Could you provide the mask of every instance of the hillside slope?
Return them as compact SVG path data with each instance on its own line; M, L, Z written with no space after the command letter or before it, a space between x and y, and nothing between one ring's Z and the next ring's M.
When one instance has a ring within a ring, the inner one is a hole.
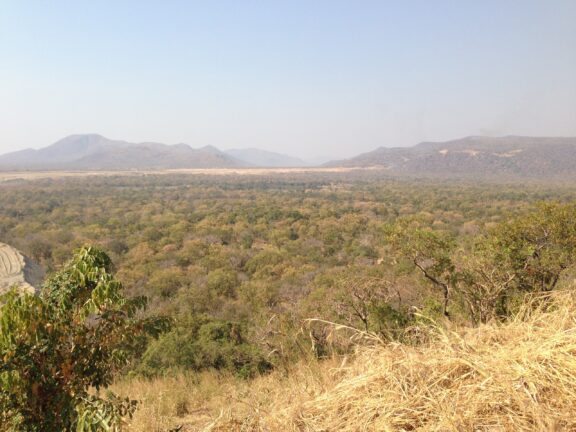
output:
M415 346L398 343L360 348L355 360L345 358L302 364L290 372L278 371L248 383L209 374L124 382L115 386L120 391L145 401L132 422L131 431L149 431L179 427L181 431L344 431L492 431L547 431L576 430L576 336L576 293L572 290L560 291L530 301L516 317L505 323L493 323L477 328L446 328L434 325L415 334L429 342Z
M471 137L445 142L424 142L413 147L401 148L381 148L346 160L329 162L328 166L360 167L379 166L398 174L450 176L486 176L545 177L571 176L576 175L576 138L559 138L507 136L498 138L484 137Z
M0 169L7 170L99 170L118 169L167 169L190 168L228 168L245 166L245 163L212 147L206 147L195 149L185 144L168 145L148 142L142 143L130 143L125 141L111 140L95 133L85 135L72 135L62 139L55 143L39 150L29 149L11 153L0 156Z

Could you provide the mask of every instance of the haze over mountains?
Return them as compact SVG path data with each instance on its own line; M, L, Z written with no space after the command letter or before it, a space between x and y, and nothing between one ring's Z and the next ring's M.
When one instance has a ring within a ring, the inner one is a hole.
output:
M112 140L97 134L85 134L68 136L47 147L38 150L28 149L10 153L0 156L0 169L7 170L105 170L150 169L209 168L234 168L259 166L278 167L303 166L304 162L298 159L276 153L253 149L235 150L224 152L212 146L207 146L196 149L186 144L167 145L153 142L133 143L117 140Z
M302 167L310 165L301 159L281 154L254 148L247 149L234 149L224 151L228 155L254 166L267 167Z
M324 167L378 167L396 175L431 175L435 176L478 177L502 176L534 178L563 177L576 178L576 137L561 138L508 136L495 138L478 136L472 136L445 142L424 142L412 147L380 148L349 159L329 162ZM153 142L135 143L109 139L97 134L68 136L49 146L38 150L28 149L0 156L0 170L109 170L205 168L292 167L301 167L309 165L301 159L258 149L238 149L223 151L211 146L196 149L186 144L167 145Z
M502 176L521 177L561 177L576 176L576 137L561 138L551 137L524 137L518 136L492 137L473 136L445 142L424 142L412 147L394 148L381 147L371 152L362 154L350 159L330 162L325 166L342 167L381 167L395 174L472 177Z

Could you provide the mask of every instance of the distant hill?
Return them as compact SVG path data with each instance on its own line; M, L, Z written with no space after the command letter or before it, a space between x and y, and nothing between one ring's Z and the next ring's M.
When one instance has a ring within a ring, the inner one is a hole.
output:
M195 149L186 144L167 145L158 143L147 142L143 143L131 143L124 141L112 140L96 134L68 136L47 147L38 150L30 149L10 153L0 156L0 169L7 170L56 170L60 169L73 170L155 169L200 168L226 168L247 166L244 162L209 146Z
M267 151L254 148L248 148L246 149L233 149L225 151L225 153L252 166L265 167L301 167L309 165L301 159L282 154Z
M576 137L561 138L508 136L495 138L491 137L472 136L456 140L441 142L423 142L413 147L401 148L379 148L371 152L362 154L351 159L329 162L326 166L359 167L370 167L379 166L397 174L477 177L496 176L527 177L561 177L576 176Z

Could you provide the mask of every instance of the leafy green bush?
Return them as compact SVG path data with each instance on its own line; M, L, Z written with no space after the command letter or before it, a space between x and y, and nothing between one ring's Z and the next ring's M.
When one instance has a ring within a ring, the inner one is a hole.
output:
M238 285L238 279L235 271L227 269L217 269L209 273L207 279L207 285L209 290L220 296L230 297L234 297L236 288Z
M40 296L11 291L0 298L0 357L3 361L0 367L0 431L117 431L121 429L123 417L131 415L135 408L135 401L123 400L109 393L106 397L99 397L99 390L110 385L115 372L127 365L132 355L143 350L149 336L157 336L169 328L170 322L164 318L139 318L138 313L146 308L146 297L124 298L122 285L111 273L112 264L106 253L93 248L82 248L66 266L47 281Z
M233 371L236 375L245 378L252 377L259 373L264 373L273 367L264 357L258 348L245 340L243 326L237 323L225 321L212 320L206 317L195 317L182 321L177 327L151 344L144 355L137 371L146 376L151 376L161 373L181 369L185 369L198 371L210 368Z

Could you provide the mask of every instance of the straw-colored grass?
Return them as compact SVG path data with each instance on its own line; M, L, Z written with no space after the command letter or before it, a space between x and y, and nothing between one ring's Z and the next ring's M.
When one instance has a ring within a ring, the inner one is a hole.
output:
M326 362L303 365L288 374L277 372L250 382L239 382L229 377L209 374L151 381L133 381L119 384L116 389L144 401L132 425L133 431L162 431L180 425L182 431L499 431L555 431L576 430L576 293L566 291L550 295L547 301L532 301L515 319L503 324L494 323L474 329L445 329L435 325L429 342L418 347L396 344L360 349L353 360L334 359Z

